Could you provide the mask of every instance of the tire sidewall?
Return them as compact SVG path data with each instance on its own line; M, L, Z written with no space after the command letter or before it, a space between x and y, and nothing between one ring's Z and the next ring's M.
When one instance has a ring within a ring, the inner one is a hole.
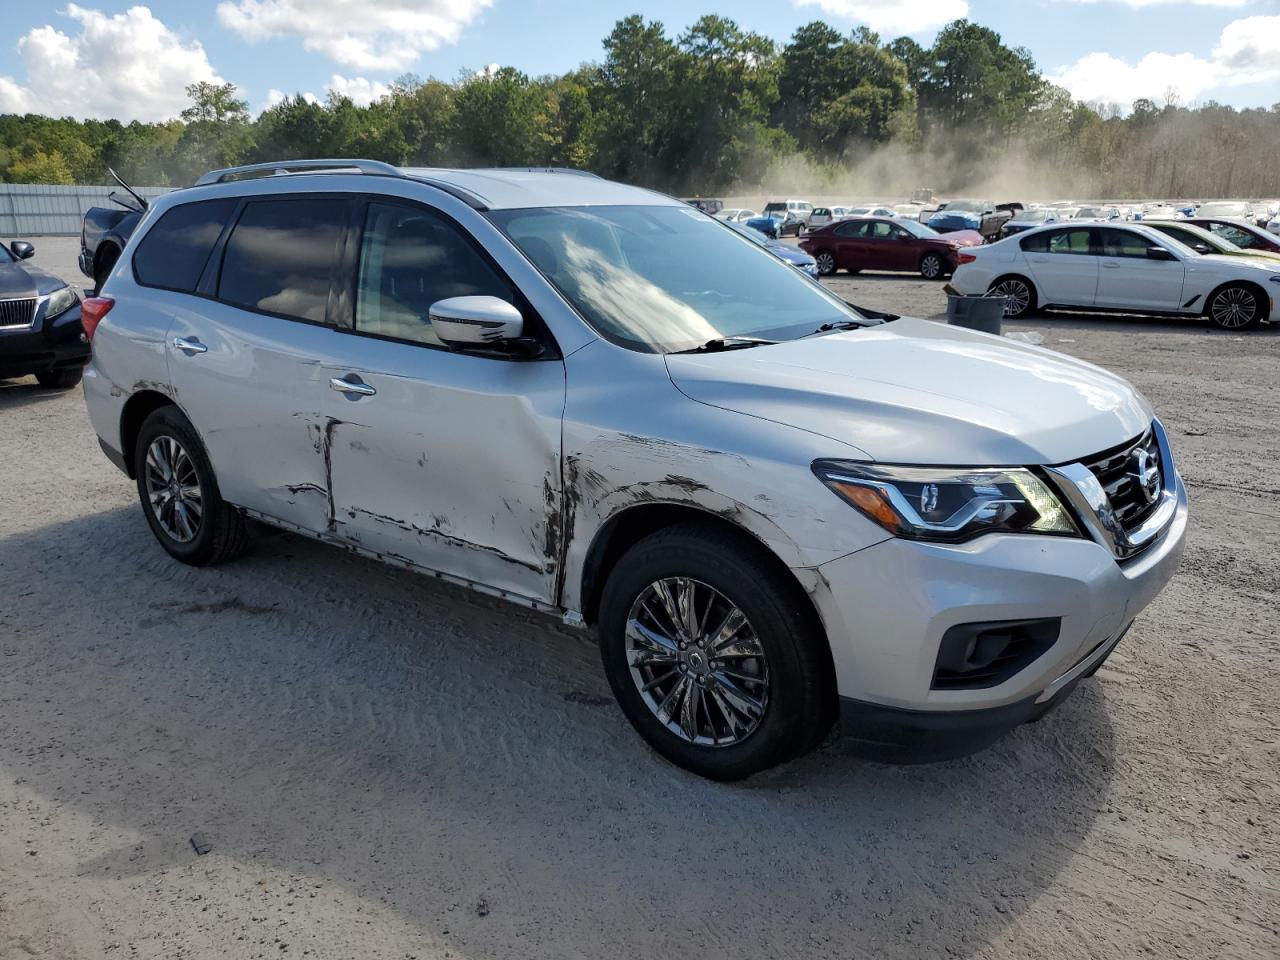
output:
M1256 291L1247 286L1239 284L1232 284L1222 288L1214 293L1207 306L1207 316L1211 324L1218 329L1230 332L1235 332L1252 328L1260 324L1263 314L1263 304ZM1249 294L1254 303L1254 315L1250 321L1240 326L1226 326L1218 323L1213 314L1213 309L1218 299L1230 291L1238 288Z
M1028 299L1025 307L1016 313L1006 311L1004 315L1005 319L1018 319L1027 316L1033 312L1037 303L1036 291L1030 282L1024 278L1015 276L1007 276L1000 278L990 285L989 292L1004 283L1013 282L1021 284L1028 291Z
M164 407L150 414L142 425L134 448L134 469L139 500L148 524L160 545L175 558L187 563L200 564L208 561L216 549L216 529L218 510L222 504L213 470L207 454L194 429L186 418L173 407ZM145 476L147 451L155 439L167 435L180 443L193 463L201 490L202 512L200 526L196 536L190 542L182 543L171 537L160 524L149 503Z
M945 269L946 265L943 259L940 255L933 253L929 253L921 258L920 265L920 271L922 276L927 280L937 280L942 278L945 274ZM937 270L931 274L927 271L926 265L932 261L937 264Z
M669 542L657 550L642 542L620 561L607 581L602 599L599 626L601 652L607 677L619 704L634 727L655 750L677 764L714 780L737 780L787 759L804 723L803 673L796 647L796 614L780 602L786 595L774 583L761 583L757 568L710 542L699 544L694 536L682 537L678 546ZM768 700L762 722L742 743L726 747L704 747L689 743L667 729L649 709L631 677L625 646L626 619L635 600L651 583L667 577L690 577L711 586L742 610L764 649L770 676Z
M820 276L832 276L837 272L838 268L834 254L829 251L821 251L816 258ZM823 262L823 258L827 258L830 265L830 269L824 269Z

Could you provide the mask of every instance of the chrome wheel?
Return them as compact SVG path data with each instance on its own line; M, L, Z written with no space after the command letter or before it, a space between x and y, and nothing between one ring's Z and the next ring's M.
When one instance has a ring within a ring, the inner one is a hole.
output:
M836 262L833 254L829 252L820 252L816 258L816 263L820 274L824 276L828 276L836 273Z
M198 534L203 514L203 499L194 463L188 453L177 440L169 436L159 436L148 447L145 464L145 483L148 502L158 523L171 538L180 543L190 543Z
M920 272L925 279L933 280L938 278L943 273L943 264L941 258L933 254L929 254L922 259L920 267Z
M1226 329L1238 329L1249 326L1257 320L1258 308L1257 298L1252 292L1242 287L1230 287L1220 292L1214 299L1210 307L1211 319L1217 325Z
M700 746L723 747L739 744L757 729L768 707L769 673L764 648L741 610L717 590L700 581L687 578L667 578L648 585L633 603L626 624L625 645L630 674L645 704L656 718L681 739Z
M1023 281L1015 279L1006 279L992 286L988 292L993 295L1006 297L1006 303L1004 311L1005 316L1014 317L1020 316L1027 311L1030 305L1032 296L1030 288Z

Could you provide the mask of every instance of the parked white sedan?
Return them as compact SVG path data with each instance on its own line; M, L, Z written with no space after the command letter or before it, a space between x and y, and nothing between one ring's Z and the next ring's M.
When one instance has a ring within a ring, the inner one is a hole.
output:
M1280 322L1276 299L1280 291L1280 269L1266 261L1218 255L1201 255L1152 228L1134 224L1079 224L1043 226L985 247L960 252L952 286L964 294L998 293L1007 297L1006 317L1018 317L1044 307L1070 307L1109 311L1204 316L1220 327L1233 330L1252 327L1264 321Z

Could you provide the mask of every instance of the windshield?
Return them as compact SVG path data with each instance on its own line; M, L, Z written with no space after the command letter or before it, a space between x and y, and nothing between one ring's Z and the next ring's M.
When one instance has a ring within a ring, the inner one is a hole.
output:
M943 236L935 230L925 225L913 220L896 221L898 226L919 238L933 238Z
M1045 210L1025 210L1015 215L1015 219L1020 222L1035 223L1044 222L1050 215L1051 211Z
M664 353L690 349L715 339L743 337L783 340L804 336L823 324L864 320L856 311L793 268L724 224L691 208L646 205L539 208L492 211L488 216L544 274L599 334L630 349Z
M981 201L971 200L955 200L949 202L944 209L948 212L981 212L985 207Z

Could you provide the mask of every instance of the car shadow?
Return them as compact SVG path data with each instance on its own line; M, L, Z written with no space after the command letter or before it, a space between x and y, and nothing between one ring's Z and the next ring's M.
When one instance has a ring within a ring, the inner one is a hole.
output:
M0 538L0 575L24 585L0 613L0 766L41 798L133 839L85 857L79 876L136 878L139 884L196 860L187 838L199 830L213 846L204 869L218 858L253 877L277 873L340 893L371 912L390 910L425 939L464 957L670 955L694 949L703 957L983 955L1052 884L1106 806L1113 763L1113 740L1104 691L1088 682L1059 710L974 757L935 765L893 767L858 761L839 740L794 763L734 786L707 782L668 765L645 747L614 705L590 636L529 612L287 534L263 536L239 563L201 570L176 564L155 544L135 507L124 507Z
M43 387L32 377L24 378L0 379L0 411L40 402L57 399L66 395L70 391Z

